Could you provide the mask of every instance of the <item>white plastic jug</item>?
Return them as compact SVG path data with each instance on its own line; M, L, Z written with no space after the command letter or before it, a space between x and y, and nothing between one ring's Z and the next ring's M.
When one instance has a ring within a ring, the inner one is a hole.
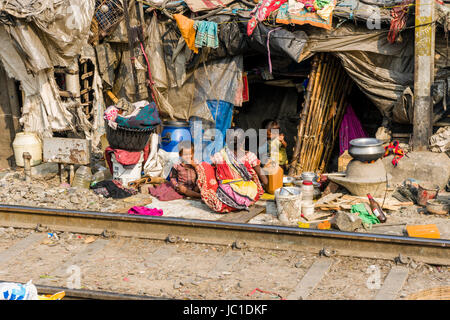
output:
M23 153L26 152L30 153L31 157L31 166L39 165L42 161L42 142L35 133L29 132L21 132L17 133L13 142L13 148L15 159L16 165L20 167L24 167Z

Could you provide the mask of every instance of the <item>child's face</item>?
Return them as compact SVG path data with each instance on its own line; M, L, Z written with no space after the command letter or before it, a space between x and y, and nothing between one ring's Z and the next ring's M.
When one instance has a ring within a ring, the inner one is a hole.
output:
M192 164L193 162L193 156L191 148L181 150L183 151L181 157L183 163Z
M273 128L266 130L268 131L267 134L268 138L271 139L276 138L279 134L280 127L278 126L274 126Z

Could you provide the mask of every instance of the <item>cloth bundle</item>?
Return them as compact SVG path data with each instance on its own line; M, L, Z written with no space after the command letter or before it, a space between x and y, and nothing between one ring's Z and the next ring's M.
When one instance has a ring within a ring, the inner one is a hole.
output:
M109 126L114 129L117 129L118 126L123 128L136 129L151 129L161 123L156 105L154 102L150 103L144 100L133 104L135 108L130 114L126 115L120 115L118 106L112 106L108 107L104 113L104 118L108 123Z
M394 157L392 161L393 166L396 167L401 158L403 158L406 154L404 150L399 147L399 141L394 141L389 144L389 145L385 147L385 152L384 157L386 157L390 155L390 154L394 154Z
M91 188L97 195L102 195L106 198L121 199L129 197L133 195L137 194L137 191L123 187L120 181L114 180L105 180L94 184Z
M163 214L163 210L154 208L148 208L144 206L134 206L128 210L128 214L137 215L156 216L162 216Z

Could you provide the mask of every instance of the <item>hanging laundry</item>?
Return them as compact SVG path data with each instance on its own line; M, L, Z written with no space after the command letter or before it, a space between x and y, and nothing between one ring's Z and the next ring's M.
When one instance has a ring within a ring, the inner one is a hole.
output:
M205 46L216 49L219 45L218 34L218 26L216 22L210 21L194 21L194 28L197 32L195 38L195 47L200 48Z
M413 1L411 0L404 0L400 5L394 6L391 10L391 18L392 16L390 28L388 35L388 40L390 43L394 43L400 31L404 29L406 25L406 21L408 16L409 8Z
M188 18L183 15L179 14L174 14L173 16L176 21L178 27L189 49L191 49L194 53L198 53L198 49L195 46L196 31L194 27L194 20Z
M287 0L264 0L260 3L259 3L251 13L252 18L249 21L247 25L247 32L248 36L251 36L258 23L263 21L274 11L280 8L280 6L287 2ZM287 9L287 3L286 6Z

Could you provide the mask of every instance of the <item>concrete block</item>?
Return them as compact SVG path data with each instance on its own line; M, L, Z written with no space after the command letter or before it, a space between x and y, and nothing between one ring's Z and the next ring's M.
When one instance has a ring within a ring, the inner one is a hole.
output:
M48 174L58 174L58 164L56 163L42 163L38 165L31 167L31 175L34 176L44 176Z
M412 178L423 182L427 181L440 186L441 189L444 189L448 182L450 177L450 158L446 153L423 152L410 152L406 158L406 156L401 159L396 167L393 166L392 161L393 157L392 155L382 159L386 169L387 173L393 175L389 183L392 186L398 185L408 178Z

